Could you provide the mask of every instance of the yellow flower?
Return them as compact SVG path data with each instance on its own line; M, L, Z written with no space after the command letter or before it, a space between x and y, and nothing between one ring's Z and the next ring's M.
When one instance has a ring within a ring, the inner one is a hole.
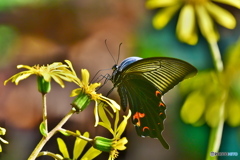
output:
M153 26L157 29L161 29L167 25L167 24L174 15L176 13L180 10L176 31L178 37L180 41L193 45L197 43L198 39L197 30L197 24L200 31L205 38L210 42L215 42L219 39L219 35L214 25L214 21L226 28L231 29L235 28L236 24L236 20L232 14L226 10L217 5L217 3L221 3L233 6L240 9L240 0L165 0L167 1L161 0L148 0L146 3L146 7L150 9L163 8L153 17Z
M87 141L84 140L78 137L76 137L76 138L73 150L73 160L77 160L81 155L85 147L86 147ZM59 155L60 154L54 155L64 159L70 159L69 153L67 147L65 143L61 138L57 138L57 142L58 142L59 149L63 156ZM92 147L90 148L89 148L87 152L81 157L81 160L91 160L93 159L102 153L103 152ZM89 133L87 132L85 132L82 136L89 138ZM78 131L75 132L79 135L81 135L82 134Z
M6 133L6 129L1 127L0 128L0 136L3 135L7 134ZM8 144L8 141L5 140L0 137L0 141L6 144ZM0 144L0 152L2 152L2 148Z
M121 138L122 133L125 131L127 124L127 122L131 115L131 111L129 109L129 112L127 116L123 116L124 119L123 120L118 127L119 119L119 111L116 112L115 122L114 123L114 127L112 130L111 125L111 124L109 120L105 114L105 112L101 111L99 111L103 114L100 114L100 116L102 120L103 121L98 123L98 124L104 127L110 131L112 133L113 137L111 144L111 148L112 148L110 152L109 160L114 160L118 155L118 150L125 150L126 148L126 146L125 146L128 142L128 141L126 137Z
M78 79L77 78L76 84L81 88L74 89L71 94L70 96L72 97L74 96L78 96L73 102L72 104L74 108L78 111L80 111L84 110L91 100L95 101L95 105L94 112L96 120L95 126L97 125L99 121L98 110L99 107L103 107L104 106L99 104L106 104L110 106L113 110L115 112L118 110L120 110L120 106L113 100L110 99L106 97L101 94L96 93L96 88L100 86L101 85L100 83L96 83L90 84L89 82L89 78L90 76L88 70L84 69L81 70L82 80ZM74 74L76 75L75 71Z
M219 73L212 70L203 71L199 72L197 76L191 79L188 79L180 84L181 93L188 94L180 113L182 118L184 122L196 126L202 125L206 122L212 128L217 126L220 121L224 120L229 126L234 127L240 126L240 101L239 97L240 93L240 66L239 62L240 54L240 38L237 43L232 45L228 51L229 52L224 53L225 57L224 61L225 63L225 68L223 72ZM222 107L223 103L225 108Z
M47 82L50 82L52 77L61 87L64 87L63 79L64 80L69 82L76 81L76 78L72 71L68 69L69 67L68 65L72 65L71 64L71 62L67 60L64 61L68 64L67 66L66 64L62 64L61 62L55 62L49 65L49 64L46 66L42 65L44 66L35 65L31 67L27 65L18 65L17 68L23 68L27 69L27 71L23 71L18 73L14 75L4 82L4 84L5 86L7 82L11 80L11 82L15 82L16 86L22 80L27 78L30 76L35 74L36 75L39 77L43 77L43 80Z

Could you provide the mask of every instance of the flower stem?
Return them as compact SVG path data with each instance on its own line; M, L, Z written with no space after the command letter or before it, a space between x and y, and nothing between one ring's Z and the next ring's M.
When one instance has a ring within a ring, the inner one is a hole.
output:
M63 158L58 156L55 154L51 152L45 151L41 152L38 154L38 157L43 156L49 156L55 159L56 160L62 160Z
M44 146L53 135L61 129L61 128L67 121L76 111L72 109L53 129L48 133L46 137L42 137L42 138L31 154L28 159L29 160L35 160L37 157L39 153L42 149Z
M209 142L206 158L206 160L215 160L218 158L215 156L210 156L210 153L213 152L218 152L220 147L222 136L223 129L224 123L224 111L225 107L226 95L224 92L221 101L221 105L219 109L219 115L212 115L214 116L218 116L219 118L218 124L214 127L211 128ZM221 57L221 56L217 42L209 42L210 47L212 55L214 65L217 72L220 73L223 71L223 63Z
M42 105L43 111L43 121L45 128L45 132L48 133L48 129L47 116L47 111L46 98L46 94L42 94L42 101L43 107Z
M74 132L61 128L59 131L59 132L63 132L75 137L82 138L80 139L84 140L88 142L92 142L93 140L93 139L85 137Z
M209 42L210 47L213 60L214 65L217 72L219 72L219 73L223 71L223 63L221 57L221 55L217 42Z

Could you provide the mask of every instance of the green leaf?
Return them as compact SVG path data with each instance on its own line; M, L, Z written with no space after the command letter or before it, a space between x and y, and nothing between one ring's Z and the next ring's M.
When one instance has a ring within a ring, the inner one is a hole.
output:
M64 157L65 158L70 158L69 155L67 147L65 143L61 138L57 138L57 140L58 146L60 151Z
M198 122L202 116L204 112L205 108L205 99L204 95L199 92L200 91L194 91L196 92L192 92L187 98L184 104L182 109L181 110L181 117L185 123L188 123L193 124Z
M66 130L59 130L60 133L66 136L71 136L73 134L71 134Z
M39 127L40 133L45 137L46 137L48 133L46 127L45 123L43 122L42 122Z

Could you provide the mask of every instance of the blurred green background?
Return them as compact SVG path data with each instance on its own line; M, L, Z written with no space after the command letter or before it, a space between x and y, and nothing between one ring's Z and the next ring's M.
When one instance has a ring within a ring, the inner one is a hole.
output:
M121 42L120 62L129 56L151 57L158 56L176 57L192 64L201 71L213 68L212 61L208 46L204 39L200 37L199 43L195 46L191 46L179 42L175 34L175 28L177 20L177 15L163 30L154 30L151 21L155 11L146 10L143 0L123 0L119 1L105 0L100 1L96 0L54 0L50 2L46 0L0 0L0 84L0 126L7 128L7 134L4 138L11 144L3 145L3 151L0 155L1 160L25 160L29 155L41 137L38 131L38 126L41 121L41 96L36 89L36 82L34 78L27 79L16 86L10 83L3 87L3 82L18 71L15 65L22 64L30 65L39 64L45 64L70 59L78 72L82 67L90 70L92 76L100 69L110 69L100 74L111 73L111 68L115 63L103 42L107 39L108 46L116 61L118 54L118 47ZM180 110L186 96L179 91L179 87L175 87L164 96L164 100L167 106L167 118L165 122L165 129L162 134L170 145L170 150L165 150L158 140L138 137L133 126L130 122L125 133L129 140L126 151L120 152L119 160L130 160L134 159L145 160L174 159L183 160L188 159L201 160L206 157L210 129L206 124L196 127L184 123L180 117ZM53 127L69 110L72 99L68 96L76 86L68 83L65 89L61 89L58 85L53 84L52 91L48 96L49 127ZM84 112L72 117L65 127L74 130L89 131L92 136L107 134L100 128L94 128L93 108L89 107ZM225 124L220 152L240 152L240 127L231 127ZM228 30L218 26L221 37L219 45L222 54L239 39L240 31L240 11L232 10L238 22L237 27L233 30ZM54 137L43 149L58 153L56 141ZM104 95L111 89L112 85L110 81L101 91ZM74 141L71 137L64 137L70 148ZM239 157L219 157L220 160L230 160L239 159ZM109 96L119 102L119 96L115 93ZM108 155L104 153L99 159L107 159ZM47 160L52 158L41 157L37 159Z

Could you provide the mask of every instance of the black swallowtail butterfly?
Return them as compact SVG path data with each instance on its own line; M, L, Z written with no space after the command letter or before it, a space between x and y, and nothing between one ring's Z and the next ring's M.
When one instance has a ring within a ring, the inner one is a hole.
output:
M152 138L158 138L164 147L164 148L169 149L169 146L162 136L162 131L164 130L164 126L163 122L166 117L165 110L166 106L162 100L162 96L172 88L184 79L191 76L195 75L197 73L197 69L195 67L188 63L179 59L163 57L142 58L138 57L129 57L121 62L120 66L113 66L113 71L112 75L111 80L114 85L114 88L117 87L117 90L120 96L122 109L125 110L128 104L132 112L132 121L135 126L137 134L140 136L148 136Z

